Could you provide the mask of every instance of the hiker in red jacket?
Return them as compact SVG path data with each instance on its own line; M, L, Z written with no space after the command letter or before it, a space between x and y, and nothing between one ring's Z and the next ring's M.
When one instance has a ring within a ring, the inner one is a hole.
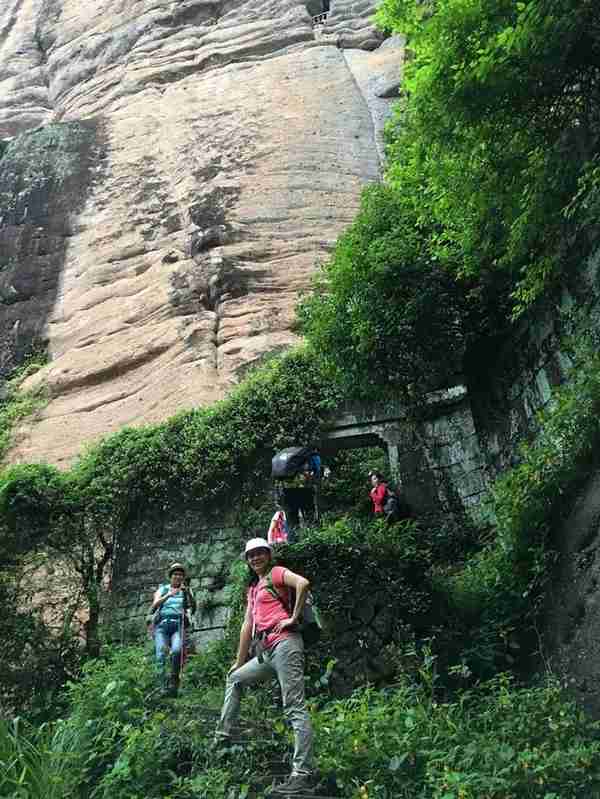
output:
M388 487L383 476L380 472L375 471L370 473L370 479L372 487L370 493L370 497L373 503L373 511L376 517L381 517L384 513L384 507L388 494Z
M215 744L227 745L231 739L231 730L238 721L242 691L245 686L276 676L281 686L284 713L294 732L294 748L291 777L271 792L289 795L306 792L313 779L312 727L305 700L304 683L304 646L302 637L296 628L304 607L309 587L308 579L280 566L272 566L272 548L264 538L249 540L245 548L245 557L252 573L252 577L247 596L247 608L240 634L237 657L227 677L225 695L221 716L215 735ZM295 601L292 609L290 601L290 590L295 590ZM254 656L248 659L252 642Z

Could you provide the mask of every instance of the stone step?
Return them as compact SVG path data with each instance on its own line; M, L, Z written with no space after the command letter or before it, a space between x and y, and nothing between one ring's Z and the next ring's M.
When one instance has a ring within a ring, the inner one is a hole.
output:
M265 799L340 799L340 796L331 796L308 790L308 791L301 793L292 793L288 794L279 792L267 791L264 793Z
M331 796L308 790L302 793L290 793L288 794L273 790L264 792L265 799L276 799L278 796L280 799L288 797L291 799L295 797L298 799L340 799L339 795L337 796Z
M310 799L339 799L339 794L336 796L332 795L332 785L327 785L322 782L316 782L312 788L307 788L300 794L287 794L279 792L275 790L277 785L285 781L289 774L289 764L281 763L282 769L281 773L271 773L261 778L257 778L253 780L253 788L260 791L265 798L274 797L282 797L293 796Z

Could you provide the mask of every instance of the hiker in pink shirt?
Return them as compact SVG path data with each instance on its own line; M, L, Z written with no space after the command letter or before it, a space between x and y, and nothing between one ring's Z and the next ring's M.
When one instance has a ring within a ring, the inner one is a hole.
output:
M280 543L284 543L288 541L289 531L286 515L282 508L278 508L271 521L267 536L268 543L272 545Z
M311 785L314 771L312 750L313 732L305 700L304 685L304 650L303 639L297 629L309 588L306 578L280 566L272 566L270 545L265 539L257 538L246 543L245 556L253 575L247 596L247 609L240 633L237 657L227 677L223 708L215 736L216 745L227 745L231 738L231 730L238 721L242 691L245 686L277 676L281 687L284 713L294 732L294 749L291 777L270 793L289 795L305 792ZM248 660L251 642L254 646L254 656ZM294 604L291 608L291 589L295 592Z

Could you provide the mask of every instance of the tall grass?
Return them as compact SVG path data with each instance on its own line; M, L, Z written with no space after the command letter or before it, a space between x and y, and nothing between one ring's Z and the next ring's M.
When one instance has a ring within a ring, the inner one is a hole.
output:
M8 799L68 799L72 796L69 764L70 756L75 744L75 739L69 730L61 726L55 727L45 724L36 730L18 718L11 722L0 718L0 797Z

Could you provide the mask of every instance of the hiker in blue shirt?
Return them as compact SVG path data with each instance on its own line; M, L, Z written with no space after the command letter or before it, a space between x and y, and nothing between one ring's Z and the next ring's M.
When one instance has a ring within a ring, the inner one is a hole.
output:
M185 632L190 623L187 612L195 613L196 603L192 593L185 583L185 567L180 563L172 563L168 573L170 583L159 586L154 596L151 609L153 616L155 650L158 673L163 690L173 696L177 695L184 656ZM171 670L167 670L166 663L169 652L171 659Z

